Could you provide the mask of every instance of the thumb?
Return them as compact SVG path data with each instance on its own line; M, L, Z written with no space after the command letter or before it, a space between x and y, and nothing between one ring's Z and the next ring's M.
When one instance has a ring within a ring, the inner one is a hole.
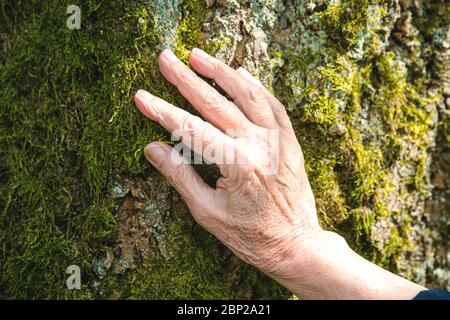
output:
M189 208L195 220L203 225L215 214L221 212L220 203L216 190L207 185L190 164L187 164L186 161L179 152L165 143L157 142L153 142L145 147L144 153L148 161L165 176L169 183L174 187L184 200Z

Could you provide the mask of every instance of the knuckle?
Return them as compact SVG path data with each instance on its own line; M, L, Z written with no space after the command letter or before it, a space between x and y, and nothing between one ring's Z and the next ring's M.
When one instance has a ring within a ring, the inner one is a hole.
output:
M262 164L256 159L252 157L245 157L245 161L240 165L240 175L241 177L245 177L245 179L249 179L253 176L257 176L261 175L264 169Z
M209 112L216 113L220 112L223 107L228 101L225 97L219 94L213 89L209 89L203 98L204 102L206 108Z
M248 168L250 172L250 173L260 175L258 174L262 173L264 168L263 167L260 163L253 161L252 161L248 164Z
M195 135L202 131L205 122L199 117L197 116L193 116L187 115L183 118L182 123L182 131L187 135Z
M172 166L166 175L166 177L170 184L174 186L180 186L180 185L184 180L183 174L182 165L175 165L173 166Z
M248 89L248 100L251 102L256 103L264 101L266 98L266 93L265 88L262 88L255 85L251 85Z
M183 69L182 63L180 62L176 62L176 68L173 68L177 71L175 72L177 80L176 85L178 86L188 83L192 81L192 76L190 73Z
M216 61L213 63L214 71L214 77L226 74L227 70L227 66L223 63L221 63Z

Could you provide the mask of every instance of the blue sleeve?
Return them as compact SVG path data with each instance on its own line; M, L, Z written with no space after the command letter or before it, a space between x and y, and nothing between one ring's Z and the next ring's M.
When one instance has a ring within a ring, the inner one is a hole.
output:
M450 300L450 292L442 290L434 289L430 290L427 290L421 291L412 299L415 300Z

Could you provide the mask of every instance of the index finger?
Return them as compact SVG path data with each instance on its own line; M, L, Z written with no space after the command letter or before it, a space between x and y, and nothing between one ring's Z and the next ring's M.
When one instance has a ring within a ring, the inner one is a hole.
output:
M141 112L150 119L159 123L174 136L177 140L181 140L187 147L205 158L208 162L217 164L219 167L226 162L227 153L234 154L235 150L234 139L228 136L207 122L196 116L195 116L184 110L176 107L162 99L152 95L148 92L144 90L139 90L135 96L135 102Z

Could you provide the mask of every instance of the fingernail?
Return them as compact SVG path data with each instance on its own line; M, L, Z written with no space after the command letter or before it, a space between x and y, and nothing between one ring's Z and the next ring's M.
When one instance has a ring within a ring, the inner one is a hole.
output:
M157 103L156 102L153 95L148 92L144 90L141 89L137 91L136 95L137 99L136 101L139 107L148 111L143 113L147 115L148 116L150 116L152 120L157 121L158 121L159 117L159 114L157 109L155 105Z
M154 166L158 166L161 162L162 161L165 154L165 151L162 146L158 143L149 143L144 149L144 153L146 157Z
M146 91L141 89L139 89L136 94L137 95L147 100L151 101L153 97L153 95Z
M196 48L195 47L192 51L192 53L198 57L198 58L203 59L208 59L209 57L209 55L207 53L200 49Z
M170 62L177 62L178 60L178 59L175 55L170 49L167 49L163 51L163 55L166 60Z

